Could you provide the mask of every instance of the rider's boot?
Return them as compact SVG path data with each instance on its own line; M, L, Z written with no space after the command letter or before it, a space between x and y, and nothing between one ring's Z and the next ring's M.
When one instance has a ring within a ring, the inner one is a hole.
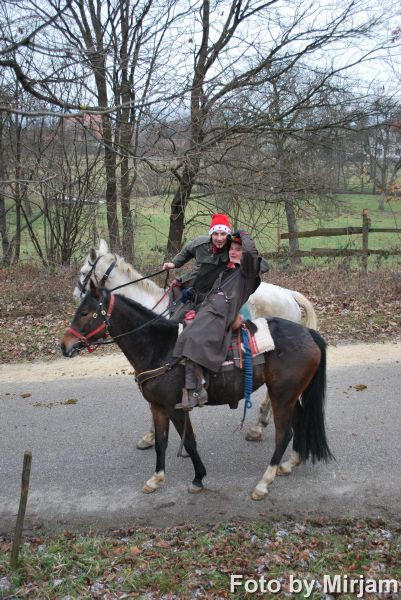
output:
M204 387L204 381L202 371L200 367L190 359L186 359L185 366L185 387L183 390L182 402L176 405L175 408L189 411L196 406L200 407L207 403L208 399L207 393Z

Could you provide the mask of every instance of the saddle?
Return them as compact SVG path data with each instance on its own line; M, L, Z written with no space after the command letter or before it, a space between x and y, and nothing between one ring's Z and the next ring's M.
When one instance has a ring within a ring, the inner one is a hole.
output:
M274 350L275 345L270 333L267 320L264 317L253 321L248 320L243 322L239 330L232 332L232 337L226 358L223 362L218 373L224 373L238 369L246 374L244 356L245 350L242 335L243 329L248 337L248 345L251 352L252 360L252 370L256 365L264 364L265 360L264 353ZM204 377L206 382L205 387L207 388L210 384L211 378L216 375L203 368ZM236 400L229 404L230 408L237 409L239 400Z
M241 334L241 330L245 330L249 338L249 344L252 356L253 367L264 362L264 353L274 350L274 342L271 336L266 318L260 318L253 321L247 320L243 322L239 330L232 332L232 339L229 347L227 356L221 367L221 371L228 371L236 368L243 369L243 357L244 349Z

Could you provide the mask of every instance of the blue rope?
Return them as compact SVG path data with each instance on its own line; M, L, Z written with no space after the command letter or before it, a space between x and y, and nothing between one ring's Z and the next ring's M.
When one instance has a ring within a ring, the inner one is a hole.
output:
M247 409L252 408L252 403L251 396L253 389L253 374L252 355L250 347L249 333L247 329L243 327L241 330L241 337L244 349L243 355L244 371L244 400L245 398L244 410L241 425L242 426L245 420L246 416Z

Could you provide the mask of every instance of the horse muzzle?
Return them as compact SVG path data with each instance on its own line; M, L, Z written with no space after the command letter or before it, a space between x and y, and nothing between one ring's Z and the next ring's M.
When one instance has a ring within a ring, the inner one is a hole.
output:
M60 349L64 357L71 358L79 354L80 350L84 347L81 341L75 342L72 340L68 344L63 340L60 344Z

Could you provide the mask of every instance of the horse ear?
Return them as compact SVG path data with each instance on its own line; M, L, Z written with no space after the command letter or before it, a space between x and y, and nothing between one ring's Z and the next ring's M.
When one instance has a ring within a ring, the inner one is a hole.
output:
M108 253L108 246L107 242L103 239L100 239L99 246L99 253L104 254Z
M89 255L91 261L94 262L95 262L97 257L96 250L94 248L90 248Z
M94 284L92 280L90 280L90 292L93 297L97 298L101 297L100 296L99 288Z

